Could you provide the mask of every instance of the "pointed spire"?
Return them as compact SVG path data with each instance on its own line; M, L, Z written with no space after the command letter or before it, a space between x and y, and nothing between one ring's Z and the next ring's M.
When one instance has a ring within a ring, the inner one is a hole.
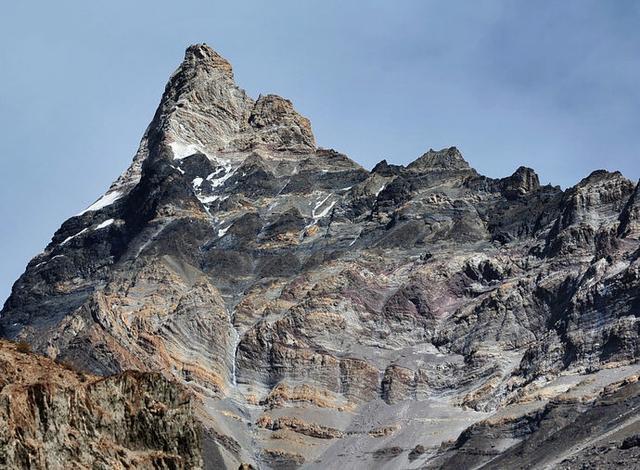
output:
M196 70L204 68L209 72L217 72L221 75L233 80L233 72L231 64L214 50L206 44L202 43L189 46L186 50L184 59L178 71Z
M501 182L503 194L509 199L514 199L532 192L540 188L539 178L533 169L527 167L521 166L509 177L500 180Z

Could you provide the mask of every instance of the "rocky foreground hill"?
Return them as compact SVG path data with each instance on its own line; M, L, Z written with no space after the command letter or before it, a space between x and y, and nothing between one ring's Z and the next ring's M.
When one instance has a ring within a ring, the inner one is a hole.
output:
M186 469L202 467L201 442L201 428L193 413L190 395L183 387L168 381L157 373L127 372L105 378L79 372L64 364L56 363L48 358L28 352L23 343L16 344L0 339L0 469L119 469L130 468Z
M192 450L194 462L201 451L207 468L236 468L242 463L259 468L566 468L636 466L640 452L640 364L640 187L617 172L595 171L570 189L541 185L533 169L520 167L510 176L496 180L478 174L455 148L430 150L406 167L380 162L370 172L337 151L317 148L309 121L297 113L289 101L271 94L252 99L235 84L230 64L206 45L193 45L172 77L129 169L88 209L64 222L46 249L32 260L14 286L0 317L0 336L29 343L33 349L90 374L107 375L129 370L156 372L181 383L195 394L194 408L203 429L199 447Z

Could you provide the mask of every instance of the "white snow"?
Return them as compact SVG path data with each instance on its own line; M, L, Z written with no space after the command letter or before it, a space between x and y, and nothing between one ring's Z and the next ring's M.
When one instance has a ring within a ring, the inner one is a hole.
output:
M192 183L194 188L198 189L204 180L202 179L204 178L199 177L197 177L193 179Z
M386 183L382 185L375 194L376 197L383 191L386 186Z
M362 235L362 230L361 230L356 237L352 240L348 246L350 247L353 246L360 237L361 233Z
M219 229L218 232L218 236L219 238L223 237L231 226L233 224L230 224L230 225L223 229Z
M212 188L216 188L222 185L227 180L234 175L235 171L227 160L226 162L225 160L224 165L225 174L217 179L213 177L214 173L213 173L207 177L211 184ZM216 170L216 175L218 172Z
M338 201L333 201L325 208L319 213L316 213L317 210L322 207L325 203L331 196L329 193L325 198L318 202L316 204L312 211L312 217L314 220L314 222L321 218L326 216L336 203Z
M159 227L151 237L150 237L141 245L136 254L135 257L136 259L143 251L143 250L153 242L154 242L161 232L168 226L170 221L169 221L160 225Z
M206 179L210 181L214 176L218 174L224 170L224 168L220 167L206 177Z
M235 170L229 159L212 158L208 156L209 159L217 162L220 166L213 172L206 177L206 180L210 182L213 189L220 186L228 179L235 174ZM216 176L224 172L223 176L216 178Z
M317 218L315 213L317 209L321 207L329 198L331 196L330 194L325 197L325 198L318 202L312 210L312 216L314 219Z
M197 196L201 203L202 202L204 204L210 203L215 201L221 197L217 195L213 195L211 196Z
M326 216L333 207L335 205L336 201L332 201L330 205L324 209L318 214L316 214L314 215L314 219L319 219Z
M88 230L88 228L84 228L84 229L74 235L70 236L60 243L60 247L61 246L65 244L74 238L77 237Z
M200 201L204 204L208 204L209 203L214 202L217 200L223 201L229 198L229 195L224 196L216 195L212 195L210 196L197 196Z
M180 160L190 156L196 153L203 153L197 146L193 144L189 144L179 141L174 141L169 144L170 147L174 156L174 160Z
M78 216L91 211L96 211L112 204L116 201L122 197L122 193L119 191L114 191L104 195L90 206L80 213L79 212Z
M114 220L115 219L109 219L105 221L96 226L94 230L99 230L107 227L112 224L113 224Z
M350 190L353 186L350 186L342 188L341 187L340 191L346 191Z

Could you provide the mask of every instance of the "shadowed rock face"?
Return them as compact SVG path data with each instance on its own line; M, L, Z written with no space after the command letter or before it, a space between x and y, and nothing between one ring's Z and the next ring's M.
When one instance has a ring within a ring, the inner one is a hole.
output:
M476 464L507 461L522 454L521 466L535 466L549 442L539 431L545 426L561 430L564 415L553 408L558 399L573 418L591 409L604 410L597 400L624 400L604 388L638 374L640 286L638 187L618 173L597 171L568 190L541 185L533 169L520 167L509 178L493 179L478 174L455 147L428 152L406 167L381 162L370 172L336 151L316 148L309 122L285 99L267 94L254 101L235 85L230 64L204 44L189 47L184 61L170 79L156 113L129 168L93 206L65 222L16 283L0 317L0 335L29 342L34 349L92 373L109 374L126 370L155 371L186 384L198 397L197 414L204 427L202 447L205 465L236 468L242 463L264 468L409 468L466 466L470 455L483 454ZM554 449L554 463L575 462L575 448ZM476 437L479 431L500 440L495 445ZM612 422L596 432L608 432L620 423Z

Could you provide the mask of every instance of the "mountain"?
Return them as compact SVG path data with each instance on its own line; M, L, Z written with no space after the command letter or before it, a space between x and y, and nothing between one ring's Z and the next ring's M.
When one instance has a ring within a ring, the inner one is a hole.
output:
M0 317L0 336L29 343L37 351L91 374L108 375L130 370L160 373L195 393L195 411L203 427L201 447L206 468L299 468L578 468L591 461L603 466L635 461L639 441L637 377L640 371L640 231L639 186L617 172L595 171L570 189L541 185L533 169L520 167L510 176L498 180L478 174L455 147L428 151L407 167L380 162L370 172L337 151L317 148L309 120L297 113L290 101L271 94L252 99L235 84L230 63L202 43L188 48L183 62L171 78L131 165L92 206L63 223L43 252L30 261L5 304Z

